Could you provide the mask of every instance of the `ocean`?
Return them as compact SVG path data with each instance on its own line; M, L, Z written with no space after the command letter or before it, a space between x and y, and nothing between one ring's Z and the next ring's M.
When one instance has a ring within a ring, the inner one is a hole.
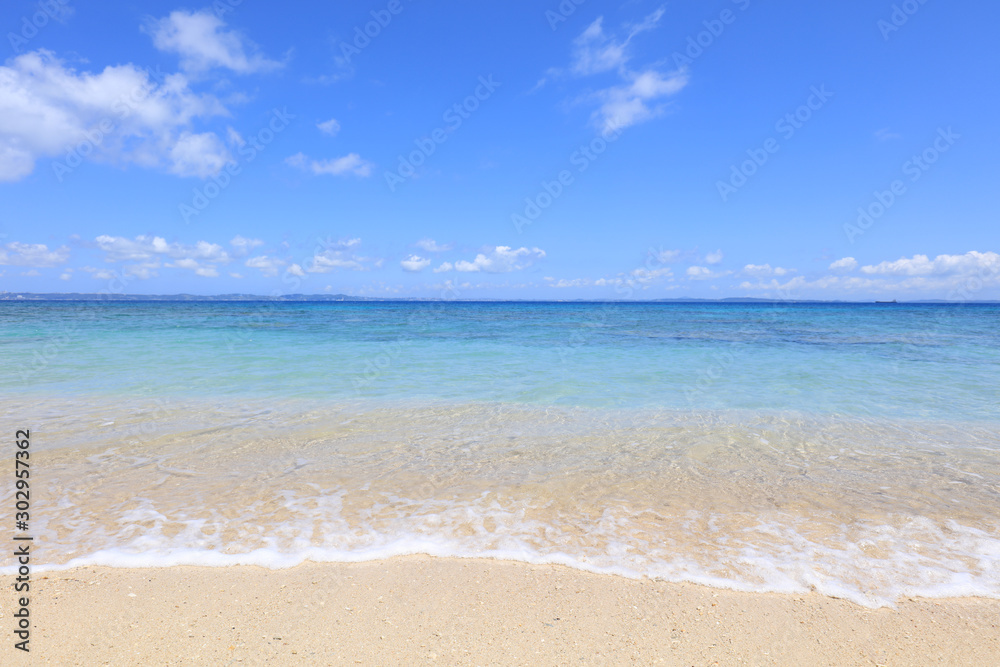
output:
M32 565L41 570L100 564L123 567L253 564L279 568L310 561L359 561L408 554L499 558L753 591L818 592L878 608L908 596L1000 596L1000 306L984 304L351 302L0 302L0 411L8 432L30 428ZM12 526L15 501L13 483L0 484L0 521ZM11 554L0 557L0 573L16 571Z

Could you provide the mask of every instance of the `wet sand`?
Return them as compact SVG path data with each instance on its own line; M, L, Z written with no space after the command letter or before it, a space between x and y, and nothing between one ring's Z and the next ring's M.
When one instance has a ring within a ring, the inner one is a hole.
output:
M15 650L10 613L15 601L12 576L0 577L4 626L0 662L5 665L261 665L265 664L350 665L664 664L669 665L994 665L1000 652L1000 600L971 598L901 600L897 608L870 609L818 594L794 595L749 593L588 573L560 566L477 559L457 559L411 556L363 563L304 564L284 571L245 566L222 568L178 567L150 569L85 568L33 574L30 606L33 624L29 656Z

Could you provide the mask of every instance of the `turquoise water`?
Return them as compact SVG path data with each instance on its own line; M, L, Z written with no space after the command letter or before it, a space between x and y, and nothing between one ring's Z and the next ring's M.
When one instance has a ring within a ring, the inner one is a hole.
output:
M409 553L503 558L759 591L818 591L871 606L890 605L902 595L1000 595L1000 308L994 305L437 303L0 302L0 415L9 430L31 427L34 488L31 525L37 565L57 568L88 564L142 566L255 564L284 568L304 561L362 560ZM0 521L12 521L13 487L0 487ZM3 556L0 571L12 571L11 559Z
M233 396L384 401L471 401L606 408L739 409L931 419L995 420L1000 400L1000 307L989 305L758 305L426 303L291 304L285 303L1 303L0 344L6 367L18 369L0 379L1 392L27 391L48 395L77 395L201 397Z

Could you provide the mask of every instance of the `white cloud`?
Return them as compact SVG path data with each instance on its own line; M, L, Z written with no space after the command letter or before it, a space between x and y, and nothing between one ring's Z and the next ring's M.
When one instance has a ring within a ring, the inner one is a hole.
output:
M335 119L331 119L317 124L317 128L323 133L332 137L337 135L341 127L339 122Z
M864 295L886 298L906 295L912 298L929 298L933 296L955 300L983 298L995 298L996 288L1000 287L1000 255L994 252L980 252L973 251L960 255L939 255L932 260L926 254L860 267L864 276L843 275L844 270L852 270L858 263L852 258L844 258L831 264L830 269L840 271L841 275L825 275L808 281L802 275L782 283L775 279L754 283L747 281L739 285L742 289L770 292L808 291L821 298L836 296L858 297Z
M916 255L911 258L904 258L891 262L883 262L877 265L861 266L861 272L870 275L902 275L906 276L931 275L941 275L960 272L970 272L982 269L990 269L995 270L1000 263L1000 255L994 252L983 253L975 251L971 251L962 255L939 255L932 260L926 255Z
M432 271L435 273L439 273L446 272L454 270L454 265L449 262L444 262Z
M664 8L659 8L638 24L631 26L625 40L619 41L616 37L607 35L603 28L603 16L596 19L573 42L572 59L570 71L577 76L586 76L624 67L629 58L626 52L629 42L639 33L655 28L664 13Z
M104 261L108 262L150 260L169 253L171 245L161 237L138 236L133 240L122 237L103 235L96 238L97 245L106 252Z
M21 272L20 274L21 276L32 277L40 276L41 274L40 272L34 269L29 269L31 270Z
M444 252L452 249L453 248L452 244L440 245L430 238L425 238L415 243L415 246L428 252L437 253Z
M0 181L16 181L30 174L38 158L60 156L60 160L52 165L59 179L84 159L164 169L178 175L208 175L232 158L220 140L211 133L194 134L190 130L192 120L227 114L226 110L214 97L192 93L185 77L180 74L167 75L157 83L148 72L129 64L107 67L99 73L79 72L67 67L49 51L39 50L20 55L0 66Z
M122 269L123 274L145 279L156 275L161 265L161 258L170 259L163 266L170 268L189 270L202 277L215 277L219 275L217 265L230 263L231 257L222 246L205 241L199 241L192 245L168 242L162 237L140 235L132 239L107 235L102 235L96 238L97 246L105 252L104 262L139 262L124 265Z
M255 45L241 33L233 30L225 30L225 22L209 10L194 12L175 10L166 17L149 23L143 28L152 38L154 46L161 51L179 54L181 69L196 73L201 73L213 68L225 68L240 74L269 71L279 68L283 65L258 53L247 54L257 49Z
M287 269L287 273L299 277L306 277L306 275L302 268L299 264L294 263Z
M680 250L657 250L650 249L646 266L636 268L627 273L623 272L614 277L606 277L593 280L591 284L598 287L623 287L649 289L654 283L660 283L663 289L674 289L672 285L664 285L662 279L666 279L666 283L674 283L674 274L672 269L661 265L670 262L677 261L683 255ZM652 266L654 261L662 266Z
M120 272L112 269L99 269L92 267L84 266L81 270L91 274L94 279L103 280L119 279L130 277L136 277L142 279L146 279L157 275L156 269L160 267L158 262L124 266Z
M771 267L770 264L757 265L749 264L744 267L743 272L746 275L758 277L777 276L783 276L789 273L793 273L794 270L787 269L780 267Z
M616 287L628 285L632 285L634 282L621 277L615 278L601 278L594 281L594 285L599 287L612 286Z
M687 276L692 279L703 279L711 276L711 270L705 267L695 266L691 266L686 271Z
M663 268L654 269L640 268L634 269L630 274L636 281L642 284L649 282L662 277L673 277L673 272L668 268L663 267Z
M322 248L317 250L305 268L308 273L327 273L339 269L362 271L367 270L373 266L376 268L381 266L382 260L378 260L356 254L353 250L362 244L360 238L348 238L334 241L328 237L322 244Z
M188 258L176 260L172 263L165 264L167 267L174 268L182 268L187 269L194 270L199 268L199 264L196 260Z
M255 248L263 244L264 242L258 239L252 239L246 238L240 235L238 235L230 241L230 245L233 246L235 255L241 257L246 255Z
M550 282L549 286L557 288L566 288L590 286L593 282L591 280L583 278L573 279L561 279L557 280L550 277L546 277L545 280Z
M705 263L712 265L720 263L723 259L724 256L722 250L718 250L707 254L705 258Z
M38 268L45 267L53 267L68 262L70 252L68 247L64 246L51 250L44 244L30 244L18 242L12 242L0 247L0 265L29 266Z
M72 270L68 270L62 274L58 277L62 280L67 281L71 279L72 279Z
M238 279L242 279L243 275L239 273L235 272L230 272L229 275L233 278Z
M192 256L196 258L211 262L226 263L230 262L230 257L226 251L220 245L211 243L204 241L198 241L193 247L176 244L171 249L171 253L180 253Z
M690 266L686 271L687 277L691 280L707 280L720 276L706 267L698 266Z
M321 242L324 250L342 251L351 249L361 246L361 238L342 238L337 240L333 240L329 237Z
M602 17L596 18L573 42L570 65L567 72L557 69L550 69L547 76L560 76L567 73L571 76L584 77L615 70L622 83L596 91L587 97L599 101L599 107L593 114L594 123L605 132L613 132L650 119L662 113L665 106L655 102L676 93L688 84L688 72L680 70L665 74L650 66L633 71L628 68L631 57L628 47L633 38L640 33L656 28L664 13L662 6L639 23L628 26L625 38L605 33ZM548 79L543 78L535 88L543 86Z
M365 270L364 265L358 260L351 258L346 258L327 253L327 254L314 256L312 263L308 270L313 273L327 273L336 269Z
M262 255L256 257L250 258L245 261L244 265L250 268L255 268L261 271L264 276L276 276L280 268L287 263L280 259L270 257L266 255Z
M232 159L226 147L216 134L211 132L196 134L188 132L182 132L169 150L170 165L168 171L179 176L194 176L205 178L217 173Z
M139 264L122 266L122 275L129 276L144 280L157 276L160 265L159 260L152 262L146 262Z
M858 266L858 262L852 257L846 257L833 262L829 266L829 270L848 271L852 271Z
M351 153L343 157L325 160L315 160L307 157L304 153L300 153L286 158L285 162L290 166L319 175L336 175L353 174L360 177L367 177L371 175L374 165L364 160L356 153Z
M348 269L352 271L365 271L364 265L356 259L350 258L345 258L331 253L327 253L322 255L316 255L313 259L312 263L309 267L309 273L329 273L337 269Z
M603 29L603 15L594 21L573 41L572 60L570 67L571 72L579 76L584 76L602 72L622 67L627 59L625 55L625 44L617 42L607 36Z
M480 253L471 261L461 260L454 263L453 268L460 272L476 272L501 273L525 269L529 267L536 261L545 257L545 252L538 248L530 248L522 247L515 250L507 246L497 246L484 253ZM438 267L435 272L443 272L445 264L451 266L448 262Z
M653 101L676 93L688 84L688 74L682 70L665 75L653 70L647 70L639 73L628 73L623 75L629 82L599 91L594 95L602 101L599 109L592 114L598 126L605 132L614 132L658 116L666 109L663 105L649 106Z
M412 272L418 272L429 266L431 263L431 259L422 258L417 255L411 255L406 259L401 261L400 264L405 271Z
M148 260L162 256L177 260L192 259L215 263L227 263L231 261L229 254L219 245L200 240L195 245L186 245L179 243L168 243L164 238L141 235L132 239L102 235L96 238L97 246L106 253L105 262ZM190 268L183 265L181 268Z
M105 262L146 260L167 253L170 246L162 237L155 237L139 236L134 240L106 235L102 235L96 238L97 245L106 252Z
M655 250L651 248L648 254L650 259L662 264L667 263L674 262L678 260L682 254L680 250L665 250L663 249Z
M113 271L106 269L98 269L93 267L85 266L81 268L81 270L91 274L93 278L100 280L108 280L115 277L115 273Z
M205 265L194 259L188 257L166 263L164 266L168 268L179 268L193 271L197 275L204 277L216 277L219 275L215 266L211 265Z

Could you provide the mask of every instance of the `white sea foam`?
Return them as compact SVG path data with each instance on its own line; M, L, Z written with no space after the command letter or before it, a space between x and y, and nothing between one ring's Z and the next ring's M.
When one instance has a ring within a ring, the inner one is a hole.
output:
M134 443L109 435L84 445L41 451L31 462L46 471L46 493L32 499L33 565L40 570L86 566L141 567L255 565L282 569L304 562L355 562L415 554L559 564L592 572L690 582L745 591L817 592L871 607L890 605L902 597L1000 596L1000 443L994 430L930 424L853 423L842 419L812 421L789 415L630 414L462 405L430 408L285 412L271 407L266 425L258 421L263 409L241 409L219 417L164 407L160 416L169 424L198 424L199 429L171 427ZM85 440L73 430L95 422L78 417L64 428L73 442ZM0 488L0 508L12 507L12 490ZM0 555L0 573L14 573L12 558Z
M607 510L592 524L561 525L530 518L527 507L503 507L495 501L450 506L412 504L395 519L372 525L386 507L372 506L369 522L354 524L339 513L342 498L336 496L305 499L286 494L284 509L295 510L296 519L279 525L245 525L239 535L224 541L219 520L189 519L180 525L144 502L120 517L121 531L104 535L82 526L72 537L92 547L60 545L71 557L60 562L35 562L38 571L90 566L141 567L256 565L275 569L292 567L303 562L356 562L416 554L447 557L504 559L539 564L558 564L592 572L693 583L744 591L795 593L814 591L870 607L886 606L903 597L1000 596L1000 539L996 534L950 521L941 526L928 519L909 519L899 524L843 527L852 537L818 539L807 535L803 520L780 516L735 530L731 517L689 514L658 542L623 512ZM52 553L42 547L46 542L43 530L35 553ZM7 565L0 573L11 574L17 568ZM403 501L397 498L391 503L398 511Z

